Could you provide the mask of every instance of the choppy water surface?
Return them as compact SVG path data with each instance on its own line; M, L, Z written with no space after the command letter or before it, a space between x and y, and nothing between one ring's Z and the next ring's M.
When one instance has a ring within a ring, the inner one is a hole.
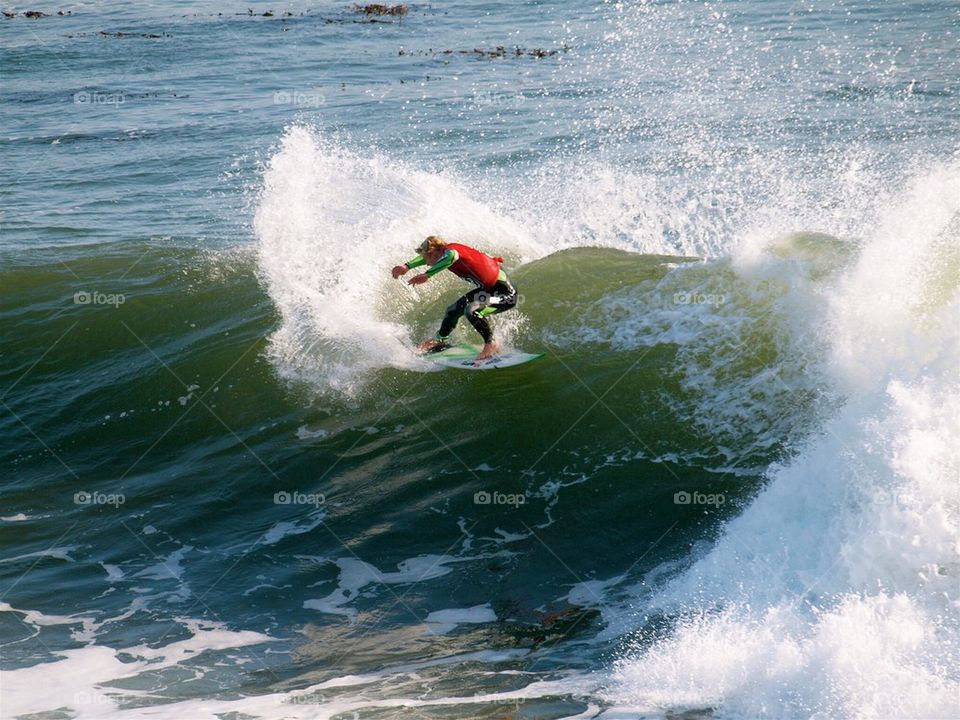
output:
M957 3L579 3L412 3L404 15L371 15L342 4L77 3L1 18L0 150L4 174L0 245L0 461L4 470L0 530L0 716L7 718L371 718L955 717L959 712L957 379L960 180ZM523 368L487 373L432 372L412 351L462 287L452 276L416 289L391 281L388 270L433 232L503 255L524 302L494 322L505 343L548 356Z

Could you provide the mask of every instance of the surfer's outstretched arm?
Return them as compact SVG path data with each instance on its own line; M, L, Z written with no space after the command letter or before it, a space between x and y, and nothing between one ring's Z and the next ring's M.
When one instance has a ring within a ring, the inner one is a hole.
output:
M427 281L429 278L453 265L459 259L459 255L456 250L448 249L443 254L443 255L424 272L408 281L408 284L413 285L421 284ZM426 261L421 255L405 264L407 268L417 267L426 263Z
M423 256L418 255L402 265L394 266L392 270L392 275L394 279L396 279L405 274L409 270L424 265L426 261Z

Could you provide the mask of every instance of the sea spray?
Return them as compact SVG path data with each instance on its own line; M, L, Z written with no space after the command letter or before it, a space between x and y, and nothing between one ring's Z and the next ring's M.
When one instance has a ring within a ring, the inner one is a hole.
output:
M960 410L957 372L960 299L955 285L948 290L933 282L947 244L953 216L960 210L960 165L953 163L914 179L898 205L888 211L854 266L835 283L828 311L821 319L832 347L825 366L845 396L844 404L792 460L769 469L769 485L740 516L728 523L715 547L653 599L650 606L677 617L673 632L619 661L609 698L619 705L719 708L733 716L950 717L956 713L960 660L957 545L959 520L957 420Z
M316 389L351 398L361 394L373 370L389 367L426 369L414 356L414 339L405 320L422 300L456 292L438 281L416 290L390 278L390 268L413 257L422 238L430 233L444 235L516 259L523 232L519 227L470 199L454 181L375 156L366 158L319 138L308 127L289 127L264 173L262 196L254 219L261 277L280 315L282 324L271 336L269 354L281 378L306 381Z

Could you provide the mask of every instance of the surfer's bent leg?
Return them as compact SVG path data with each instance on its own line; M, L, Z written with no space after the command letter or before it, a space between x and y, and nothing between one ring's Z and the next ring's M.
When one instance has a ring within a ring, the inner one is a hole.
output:
M445 341L456 326L470 303L474 301L474 296L483 291L480 289L474 289L464 295L455 303L447 307L446 314L436 335L437 340Z
M472 325L482 337L485 344L492 343L492 331L485 316L513 309L516 305L518 296L515 288L508 282L498 281L489 292L481 289L476 290L463 297L461 301L473 295L464 308L463 313Z

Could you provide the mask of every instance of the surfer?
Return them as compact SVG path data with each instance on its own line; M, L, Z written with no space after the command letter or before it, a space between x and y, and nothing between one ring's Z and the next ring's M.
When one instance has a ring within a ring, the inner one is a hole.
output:
M488 359L500 351L499 345L494 341L492 331L486 316L512 309L517 303L517 292L499 265L504 261L499 257L492 257L471 247L457 243L449 243L437 236L430 235L416 248L417 257L392 269L393 278L397 279L409 270L427 264L429 268L407 281L412 286L425 283L429 278L447 268L458 276L473 283L476 287L447 308L446 314L434 339L424 341L419 347L421 352L437 352L448 347L447 339L463 314L483 338L484 345L476 360Z

